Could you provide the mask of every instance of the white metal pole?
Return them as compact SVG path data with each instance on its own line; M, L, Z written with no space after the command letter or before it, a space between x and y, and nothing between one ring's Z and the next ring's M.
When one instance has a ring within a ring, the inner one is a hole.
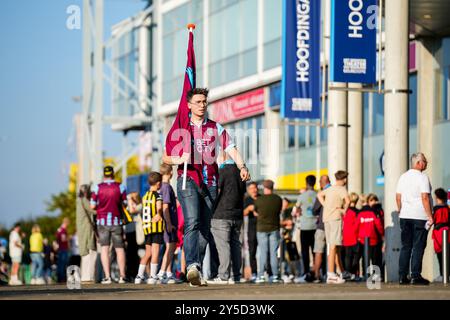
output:
M94 150L93 169L93 183L99 183L102 177L103 155L103 148L102 137L103 123L102 119L103 115L103 43L103 0L95 0L95 35L94 58L94 76L95 80L94 103L94 121L92 133L93 133L93 146Z

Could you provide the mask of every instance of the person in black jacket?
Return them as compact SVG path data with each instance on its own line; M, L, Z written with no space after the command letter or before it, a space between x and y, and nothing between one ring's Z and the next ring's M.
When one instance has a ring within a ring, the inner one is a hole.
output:
M211 222L211 231L217 250L220 264L218 271L218 276L208 281L208 284L224 284L233 283L236 281L240 281L242 260L241 253L240 233L243 222L243 216L244 196L246 189L246 183L241 179L239 170L234 162L230 158L226 157L224 162L220 165L218 185L219 190L214 212ZM234 279L230 278L231 264L232 267Z

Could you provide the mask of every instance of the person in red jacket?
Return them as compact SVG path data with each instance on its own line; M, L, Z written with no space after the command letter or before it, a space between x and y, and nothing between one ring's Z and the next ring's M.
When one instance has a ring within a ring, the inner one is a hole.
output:
M376 194L371 193L367 197L367 202L369 206L373 209L378 218L379 218L384 230L384 212L382 208L382 206ZM379 234L380 238L377 244L375 256L377 260L372 263L381 267L381 277L383 278L384 273L383 254L384 249L383 248L384 244L383 241L383 237Z
M346 280L355 280L358 268L359 255L358 252L359 248L358 244L357 221L358 210L356 207L359 197L356 193L350 193L350 204L343 218L343 244L345 255L344 262L344 266L345 270L343 273L343 278Z
M442 258L443 236L443 230L449 230L450 225L449 218L449 208L447 204L447 194L444 189L440 188L435 190L435 194L436 200L437 205L433 209L434 228L432 233L432 237L434 245L435 252L437 256L439 263L440 273L443 277L442 268Z
M357 219L358 241L360 245L360 253L364 252L364 248L365 238L369 238L369 258L372 262L373 265L377 265L381 270L381 265L379 265L380 259L377 258L377 246L384 237L384 229L380 217L376 214L375 210L370 207L367 202L367 197L362 196L362 202L363 206L360 211L358 215Z

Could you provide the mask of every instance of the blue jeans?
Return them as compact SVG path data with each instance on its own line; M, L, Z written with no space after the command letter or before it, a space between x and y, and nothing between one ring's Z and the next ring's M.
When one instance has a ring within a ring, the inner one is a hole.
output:
M62 282L66 281L66 270L68 259L68 252L64 250L62 250L58 252L57 261L57 274L58 282Z
M30 255L32 262L32 278L42 278L43 276L43 271L44 263L43 258L41 253L31 253Z
M425 228L426 220L404 219L400 219L401 237L402 249L401 247L399 262L399 274L400 278L408 276L410 263L411 261L411 277L416 278L421 275L422 267L422 260L427 241L427 236L428 232Z
M279 245L280 239L280 235L279 230L269 232L257 232L257 237L259 252L259 262L258 277L264 276L264 267L266 263L268 253L270 256L270 264L273 276L279 277L279 270L278 265L277 252Z
M187 177L186 185L186 189L182 191L182 176L177 179L177 192L179 201L181 205L185 222L184 233L184 246L187 269L194 265L200 270L205 255L205 251L208 243L213 243L210 231L211 218L213 213L213 206L217 196L217 187L205 187L201 190L191 178ZM212 273L217 274L217 253L211 251L211 265ZM211 249L216 249L213 244Z

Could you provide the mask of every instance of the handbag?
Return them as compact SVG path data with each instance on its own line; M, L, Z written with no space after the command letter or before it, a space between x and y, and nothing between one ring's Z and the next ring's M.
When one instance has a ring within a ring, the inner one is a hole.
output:
M143 245L145 241L145 236L143 228L143 224L142 220L141 215L137 214L135 219L136 227L136 243L139 245Z

